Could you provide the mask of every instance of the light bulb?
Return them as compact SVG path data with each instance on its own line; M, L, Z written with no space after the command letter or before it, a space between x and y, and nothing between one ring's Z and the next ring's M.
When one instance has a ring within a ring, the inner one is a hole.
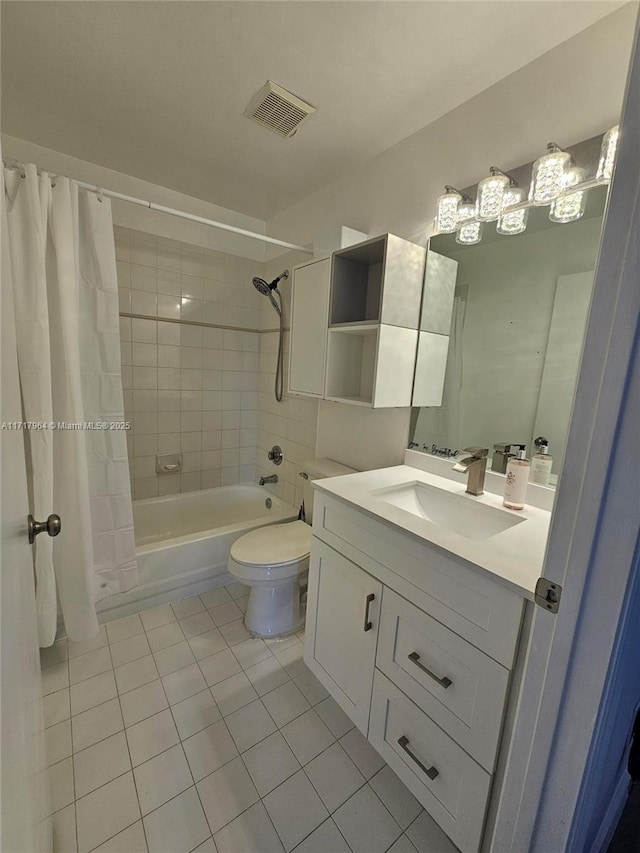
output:
M491 170L492 174L479 182L477 193L477 218L481 221L494 221L498 219L502 212L505 193L508 189L511 182L508 177L492 167Z
M456 242L463 245L472 245L480 242L482 237L483 223L476 220L472 220L461 225L457 231L455 239Z
M572 169L565 177L565 192L558 198L552 202L549 215L549 220L560 223L566 223L575 221L583 216L585 210L587 193L584 189L573 192L566 191L571 187L576 185L580 180L580 172L576 169Z
M569 153L561 150L555 143L548 143L548 153L536 160L533 166L529 199L537 206L548 205L560 195L564 188L564 179L572 159Z
M599 163L596 177L601 180L611 180L614 165L616 156L619 137L619 126L615 126L605 133L603 137Z
M453 233L457 227L457 216L458 208L463 196L452 188L447 187L447 192L439 197L437 201L436 226L437 233Z
M509 212L508 207L521 203L525 200L525 191L520 188L514 187L509 189L505 192L504 201L504 210L498 221L496 228L497 232L504 235L515 235L525 231L527 224L529 212L529 208L525 208Z

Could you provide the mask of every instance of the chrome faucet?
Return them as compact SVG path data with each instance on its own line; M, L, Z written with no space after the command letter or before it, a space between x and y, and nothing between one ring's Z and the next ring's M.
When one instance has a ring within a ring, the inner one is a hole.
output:
M261 476L259 480L259 486L263 486L267 484L276 484L278 481L278 476L275 474L267 476Z
M470 447L464 449L464 453L470 453L471 455L460 460L454 465L453 470L459 472L468 474L466 493L476 496L482 495L484 483L488 452L488 448Z

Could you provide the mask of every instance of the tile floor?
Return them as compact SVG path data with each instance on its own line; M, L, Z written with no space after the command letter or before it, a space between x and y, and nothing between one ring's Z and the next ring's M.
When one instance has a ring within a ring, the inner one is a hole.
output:
M105 624L95 640L80 644L62 639L41 653L47 746L51 778L55 853L275 853L279 851L310 853L455 853L455 848L304 665L302 635L269 642L250 638L241 621L247 588L234 584Z

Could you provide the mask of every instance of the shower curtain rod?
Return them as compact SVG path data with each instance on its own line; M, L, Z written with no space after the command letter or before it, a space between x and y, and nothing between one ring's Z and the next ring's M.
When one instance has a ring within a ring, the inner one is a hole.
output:
M76 181L79 187L101 195L145 207L152 210L226 231L250 238L256 239L269 244L298 251L312 255L314 251L302 246L213 220L149 201L102 188L93 184L80 181Z
M314 254L314 251L302 246L213 220L132 196L105 189L97 185L81 181L76 181L77 185L82 188L102 196L113 198L190 221L205 225L284 248L295 250L308 254ZM3 165L10 169L24 169L24 162L11 158L3 158ZM52 172L52 178L56 177Z

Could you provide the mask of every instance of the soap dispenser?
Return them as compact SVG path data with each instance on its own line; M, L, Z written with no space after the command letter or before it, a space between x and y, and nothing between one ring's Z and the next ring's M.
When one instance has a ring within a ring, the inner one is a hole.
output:
M531 463L526 457L526 445L511 445L519 448L516 457L509 459L506 471L506 479L503 503L505 507L514 510L520 510L524 509L524 504L527 488Z
M553 463L553 459L549 452L548 440L542 436L535 439L534 443L538 451L532 458L531 462L530 481L535 484L546 486L549 485Z

